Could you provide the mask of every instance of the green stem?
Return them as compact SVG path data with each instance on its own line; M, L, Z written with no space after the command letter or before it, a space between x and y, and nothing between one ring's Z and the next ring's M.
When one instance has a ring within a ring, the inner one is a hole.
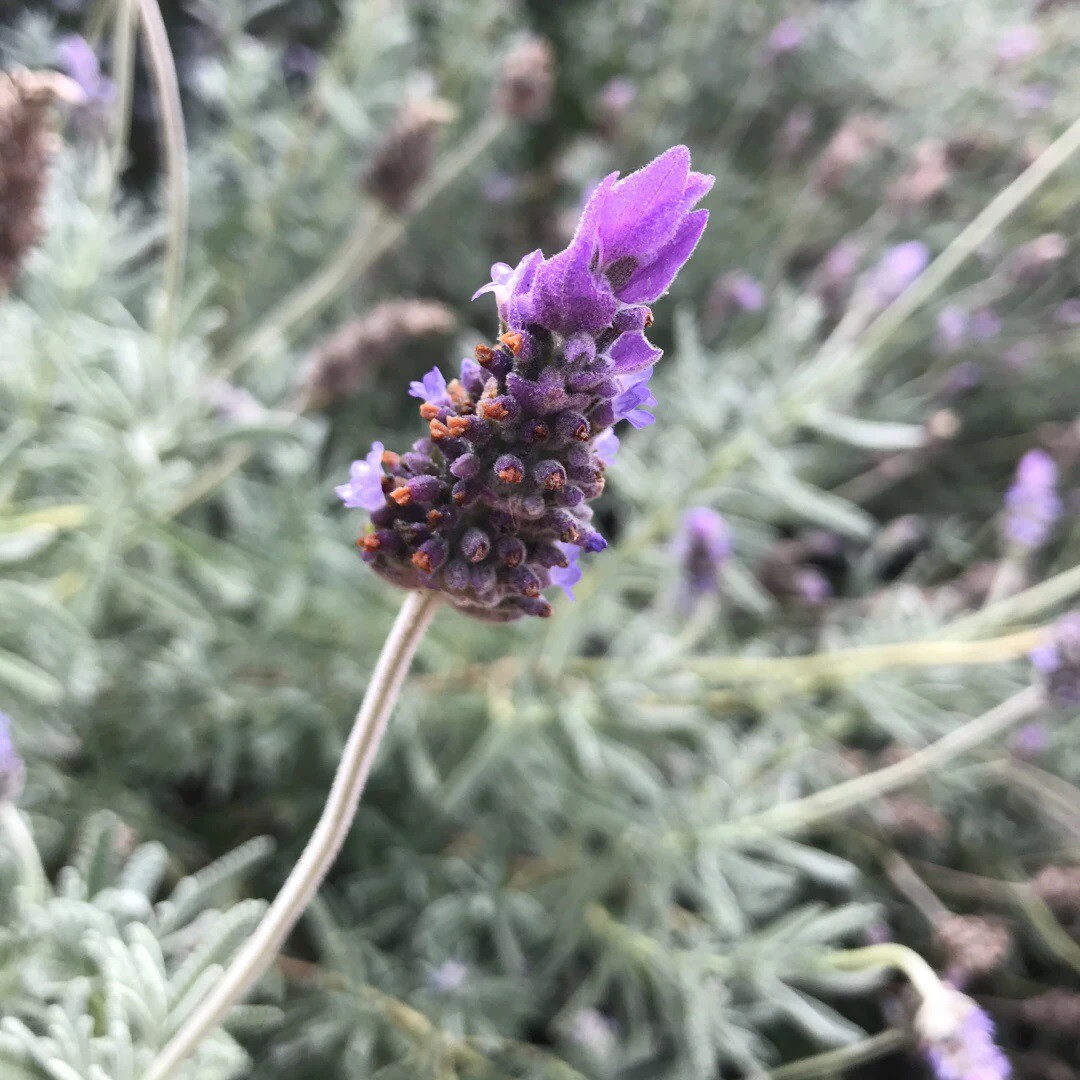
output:
M932 999L942 992L943 984L931 967L918 953L904 945L889 942L850 950L840 950L826 955L822 960L825 965L840 971L853 972L862 972L878 968L893 969L905 975L921 998L925 1000Z
M112 45L112 75L116 88L116 110L114 117L112 136L113 144L110 181L105 198L110 202L115 192L126 161L129 140L134 83L135 49L136 0L117 0Z
M1047 610L1071 599L1080 593L1080 565L1064 571L1024 591L986 606L982 610L953 622L945 629L949 638L966 638L993 628L1037 617Z
M894 764L810 795L750 816L717 826L715 832L720 835L761 831L779 833L802 831L820 822L906 785L1002 733L1042 707L1045 698L1042 689L1031 685L988 712Z
M207 995L188 1016L151 1065L142 1080L164 1080L173 1075L206 1036L223 1022L231 1008L240 1002L273 963L288 936L320 888L350 830L373 763L411 662L440 601L437 592L409 592L382 650L346 744L327 800L312 836L262 920Z
M178 79L165 25L157 0L138 0L140 20L149 68L155 88L161 126L165 160L167 211L167 223L163 281L164 299L161 320L163 334L168 335L172 331L184 271L189 213L187 146Z
M5 835L18 863L20 878L28 899L33 903L40 903L49 896L49 884L34 839L24 816L14 804L7 800L0 800L0 831Z
M854 1044L815 1055L789 1064L767 1073L768 1080L809 1080L816 1077L837 1075L846 1070L878 1059L904 1046L908 1040L906 1033L897 1029L888 1029L873 1036Z

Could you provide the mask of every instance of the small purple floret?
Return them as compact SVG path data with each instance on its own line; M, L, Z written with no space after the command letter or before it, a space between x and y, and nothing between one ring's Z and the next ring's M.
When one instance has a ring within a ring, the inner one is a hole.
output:
M447 390L447 382L437 365L419 381L411 381L408 395L436 405L450 405L450 400Z
M369 510L377 510L386 504L382 486L383 472L382 459L385 447L381 442L374 442L367 458L352 462L348 483L335 487L335 492L348 509L361 508Z
M888 250L877 265L870 271L867 282L869 294L878 306L886 306L894 301L911 286L926 268L930 260L930 252L926 245L919 241L908 241L895 246Z

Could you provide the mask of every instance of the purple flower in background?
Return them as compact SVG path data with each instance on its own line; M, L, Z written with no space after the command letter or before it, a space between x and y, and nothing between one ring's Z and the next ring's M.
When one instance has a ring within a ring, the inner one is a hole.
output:
M603 133L610 136L617 132L637 97L637 86L629 77L617 76L608 81L601 89L597 101L597 119Z
M1010 750L1014 755L1023 759L1035 759L1043 755L1048 747L1048 734L1045 724L1035 722L1027 724L1017 730L1010 741Z
M257 423L265 418L266 409L247 389L217 378L202 386L201 397L213 410L218 419L227 424L244 426Z
M707 303L708 314L716 320L726 320L738 312L756 312L764 307L766 300L764 289L760 282L749 274L739 269L727 273L716 280L711 289Z
M1055 310L1054 316L1057 321L1065 325L1080 325L1080 298L1069 298L1062 301Z
M1012 1072L1007 1059L994 1040L994 1026L988 1015L969 997L952 988L943 988L944 1000L927 999L916 1018L916 1025L926 1057L939 1080L1008 1080Z
M469 976L469 967L461 961L456 959L448 959L430 972L427 981L429 989L439 994L450 994L462 988Z
M973 341L984 343L995 339L1001 332L1003 325L1003 319L992 308L981 308L971 314L968 331Z
M1080 612L1073 611L1063 616L1052 627L1044 641L1029 654L1029 658L1037 673L1041 676L1051 700L1065 707L1080 707Z
M1038 350L1036 344L1032 341L1025 339L1014 343L1007 348L1002 355L1002 359L1007 368L1015 372L1023 372L1032 366L1038 359Z
M1025 116L1046 110L1053 103L1053 94L1051 86L1046 83L1034 83L1017 88L1013 98L1017 112Z
M495 622L552 613L543 589L560 586L570 595L581 575L577 556L602 551L607 543L592 525L591 503L604 489L604 471L619 445L611 427L623 419L638 428L654 422L650 375L662 352L645 337L653 315L646 305L661 297L691 254L707 221L707 211L694 209L714 180L690 169L689 150L676 146L624 180L611 173L590 194L568 248L550 257L537 249L516 265L495 264L489 282L474 295L494 294L504 331L492 347L482 343L450 384L437 368L410 387L428 431L405 454L386 453L378 442L366 459L352 464L349 482L335 489L346 505L371 511L371 529L359 541L362 558L381 576L401 587L438 589L458 611Z
M930 263L930 252L926 245L919 241L908 241L890 248L877 265L868 273L867 284L870 295L878 306L884 307L893 302L912 285Z
M510 202L516 195L518 191L518 181L510 174L502 170L493 170L484 177L481 190L485 201L498 205Z
M77 83L85 96L84 107L98 113L104 112L113 102L115 95L115 86L111 79L102 75L99 59L87 41L79 35L72 34L61 38L57 45L57 62L59 67Z
M962 396L977 388L983 381L984 375L982 366L977 361L969 360L955 365L950 369L945 382L944 392L947 397L954 398Z
M367 458L352 462L348 483L335 487L335 492L347 508L362 508L375 511L385 505L383 489L383 465L384 447L381 442L374 442Z
M966 343L969 334L970 314L963 308L956 305L950 305L941 310L937 318L937 332L935 338L935 343L939 352L950 353L957 351Z
M672 552L680 567L684 600L691 602L704 593L712 593L718 591L721 572L733 549L731 533L726 521L717 511L706 507L693 507L684 514L672 546Z
M1039 33L1035 27L1028 25L1020 25L1010 28L999 40L996 51L998 59L1003 63L1008 64L1018 63L1029 58L1038 50L1040 43Z
M604 1057L611 1052L618 1034L618 1026L612 1018L593 1008L587 1008L579 1011L572 1017L569 1030L571 1039L580 1046L598 1056Z
M15 746L11 733L10 717L0 711L0 801L14 801L22 790L25 774L25 765Z
M832 587L827 577L819 569L812 567L805 567L798 570L795 581L796 590L800 598L806 603L812 606L818 606L825 603L832 596Z
M410 396L435 405L447 405L451 404L447 386L447 382L437 365L419 381L412 381L408 392Z
M312 48L301 43L292 43L285 50L282 57L282 69L287 78L291 77L311 82L317 74L320 62L319 54Z
M1047 542L1052 527L1061 515L1062 503L1057 491L1057 468L1052 458L1044 450L1036 449L1028 452L1021 458L1012 484L1005 496L1005 536L1010 543L1024 549L1035 550Z
M798 51L804 43L807 35L806 26L799 18L790 17L782 20L773 27L766 39L763 51L763 59L769 63L773 63Z

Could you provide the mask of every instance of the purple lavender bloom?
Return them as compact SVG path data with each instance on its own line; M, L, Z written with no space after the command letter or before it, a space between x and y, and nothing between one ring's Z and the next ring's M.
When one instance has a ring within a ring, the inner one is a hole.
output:
M467 980L469 975L469 967L458 959L448 959L430 972L427 979L428 987L436 993L445 995L455 992L461 988Z
M1047 729L1043 723L1028 723L1017 730L1010 741L1010 750L1015 756L1027 760L1036 759L1042 756L1048 747L1049 742Z
M718 278L711 289L707 304L709 314L719 320L725 320L738 312L756 312L764 307L766 300L764 288L759 281L744 271L737 270L729 272Z
M518 181L510 174L502 170L491 170L484 179L482 183L482 194L486 202L498 205L510 202L516 195L518 191Z
M1007 492L1004 500L1006 509L1004 531L1009 542L1023 549L1034 550L1045 544L1052 528L1062 512L1062 503L1057 491L1057 469L1053 460L1045 451L1034 449L1025 454L1019 462L1013 484Z
M1052 627L1044 641L1029 653L1029 658L1036 671L1041 677L1051 700L1065 707L1080 707L1080 612L1074 611L1062 616Z
M686 601L690 602L703 594L714 593L719 589L720 575L733 550L731 533L726 521L717 511L707 507L693 507L684 514L672 547L672 553L679 564L683 581L682 591Z
M1003 325L1003 321L1000 315L991 308L981 308L971 314L969 324L969 333L973 341L985 343L997 338L1001 332Z
M1060 303L1056 309L1054 315L1056 321L1065 325L1080 325L1080 298L1068 298Z
M243 426L257 423L265 418L266 409L247 389L217 378L204 385L201 393L202 399L210 405L218 419L226 424Z
M564 567L553 567L550 572L550 580L552 585L562 588L567 596L572 602L575 598L573 588L580 580L583 572L578 564L580 550L568 544L560 543L556 545L568 559L568 565Z
M102 75L99 59L87 41L78 34L71 34L62 38L57 45L57 62L59 67L77 83L85 96L83 104L86 109L101 113L111 105L115 96L115 86L111 79Z
M335 492L347 508L362 508L374 511L384 506L385 500L382 484L384 473L382 464L385 446L380 442L373 442L371 450L365 459L354 461L351 466L348 483L335 487Z
M1008 64L1018 63L1029 58L1038 50L1040 43L1040 36L1035 27L1028 25L1021 25L1010 28L999 40L996 51L998 59L1003 63Z
M605 468L619 445L611 427L624 419L637 428L654 422L649 376L662 353L644 335L653 318L646 305L665 292L696 245L709 215L693 208L709 190L714 178L691 171L688 149L676 146L624 180L612 173L591 193L569 247L549 258L537 249L513 267L501 262L492 268L491 281L474 295L494 294L504 330L494 345L480 344L450 386L437 368L411 387L428 430L405 454L386 453L378 442L367 459L353 463L349 482L335 489L347 506L371 510L371 529L358 542L362 557L379 575L404 588L440 590L458 611L493 622L552 613L542 592L553 585L571 592L580 575L577 555L602 551L608 544L592 525L591 502L603 492Z
M1026 116L1046 110L1053 103L1053 94L1052 87L1046 83L1033 83L1018 88L1014 95L1014 102L1017 112L1021 115Z
M0 801L14 801L22 790L25 774L25 765L15 746L11 733L10 717L0 711Z
M768 63L773 63L798 51L804 43L807 35L805 24L798 18L790 17L782 20L773 27L766 39L763 51L763 59Z
M946 998L941 1002L927 1000L916 1020L925 1055L939 1080L1009 1080L1011 1070L1008 1060L994 1041L994 1026L987 1014L965 995L952 988L944 988Z
M618 1034L618 1027L614 1019L593 1008L585 1008L574 1014L570 1024L570 1037L578 1045L598 1056L605 1057L611 1052Z
M867 286L871 297L878 306L884 307L893 302L912 285L930 262L930 252L926 245L919 241L908 241L895 246L888 250L878 264L868 273Z
M1034 342L1026 339L1014 343L1007 348L1002 355L1003 362L1009 369L1015 372L1022 372L1034 365L1038 358L1038 348Z
M310 81L314 79L318 71L320 61L319 54L312 48L301 43L292 43L285 50L282 57L282 69L287 78L294 78Z
M447 388L447 383L439 368L435 366L419 381L412 381L408 392L410 396L435 405L447 405L451 403Z
M944 390L946 396L950 398L960 397L969 393L983 383L984 374L982 366L976 361L970 360L953 365L946 378Z
M832 595L832 587L827 577L819 569L812 567L804 567L797 572L795 583L796 591L803 602L812 606L819 606L825 603Z
M966 343L969 334L970 320L970 314L963 308L956 305L950 305L942 309L937 318L937 331L935 339L936 348L939 352L948 354L957 351Z

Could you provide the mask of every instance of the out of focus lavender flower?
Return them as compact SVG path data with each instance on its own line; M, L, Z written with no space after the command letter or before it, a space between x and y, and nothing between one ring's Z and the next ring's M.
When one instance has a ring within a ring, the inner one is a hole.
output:
M1021 86L1014 92L1013 99L1016 110L1020 115L1025 116L1046 110L1053 102L1053 91L1049 84L1040 82Z
M964 396L982 384L984 376L982 365L972 359L954 365L947 374L944 389L946 397L953 398Z
M926 999L916 1017L915 1026L925 1055L939 1080L1007 1080L1012 1075L1009 1063L994 1040L994 1026L988 1015L969 997L950 987L943 987L940 1000L936 997Z
M593 1008L585 1008L573 1015L570 1024L570 1037L575 1043L599 1057L606 1056L613 1049L618 1033L618 1027L614 1019Z
M835 316L839 314L850 289L851 283L858 268L862 252L855 242L845 239L834 245L814 272L810 282L810 290L818 296L828 311Z
M1008 29L999 40L996 50L997 58L1004 64L1014 64L1030 58L1038 49L1040 45L1040 37L1036 28L1030 25L1019 25Z
M1003 319L992 308L984 307L973 312L970 317L968 331L972 340L976 342L983 343L993 340L1000 334L1003 327Z
M926 245L919 241L909 241L897 245L888 250L877 265L868 273L866 285L869 294L877 306L884 307L893 302L912 285L930 262L930 252Z
M796 589L799 596L807 605L818 606L826 602L832 594L832 588L826 576L819 570L813 567L804 567L798 571L795 580Z
M723 275L714 282L706 302L708 316L718 322L723 322L740 312L756 312L764 307L766 299L764 289L760 282L745 271L735 270Z
M617 133L637 97L637 85L627 76L616 76L608 81L600 90L596 105L596 114L598 123L603 133L610 138Z
M1044 545L1061 513L1062 503L1057 491L1057 468L1052 458L1044 450L1034 449L1025 454L1019 462L1012 486L1008 490L1004 499L1006 509L1004 530L1008 542L1022 549L1033 550Z
M1034 722L1025 725L1017 730L1010 741L1009 748L1014 755L1023 759L1036 759L1044 754L1048 746L1048 734L1045 724Z
M808 104L800 103L793 107L782 123L776 136L775 153L780 163L788 163L800 156L805 149L814 130L815 116L814 110Z
M945 145L941 140L929 139L920 143L916 148L913 161L908 169L889 189L888 196L890 202L903 207L916 207L928 204L944 191L952 178L952 170Z
M512 200L518 192L518 181L510 174L501 170L493 170L482 180L481 193L486 202L498 205L507 203Z
M970 315L965 309L957 305L949 305L940 312L937 318L937 329L935 337L935 345L938 351L946 354L958 351L968 340L970 321Z
M1032 341L1025 339L1014 343L1007 348L1002 355L1002 360L1006 367L1012 371L1017 373L1025 371L1034 365L1038 357L1038 350L1036 344Z
M823 192L833 192L842 188L853 171L865 162L878 150L885 138L885 127L881 120L869 114L857 114L848 118L835 133L823 151L814 168L811 179L814 187Z
M1047 233L1037 237L1015 249L1006 260L1005 268L1008 275L1014 281L1031 284L1044 277L1062 261L1068 253L1068 242L1061 233Z
M802 20L796 17L787 17L776 24L767 36L762 52L762 59L767 63L774 63L798 51L806 41L807 29Z
M15 746L11 733L10 717L0 711L0 801L14 801L21 792L25 776L25 765Z
M673 544L672 552L680 567L682 582L681 592L685 603L690 603L700 595L717 592L723 567L732 552L732 538L727 522L717 511L706 507L693 507L684 514Z
M319 55L314 49L301 43L292 43L285 50L282 57L282 69L286 77L308 82L313 80L318 72L320 60Z
M464 985L468 978L469 970L468 966L458 959L448 959L430 972L427 979L428 988L439 994L449 994L457 991Z
M1052 700L1066 707L1080 706L1080 612L1075 611L1062 616L1052 627L1044 641L1028 655L1032 665L1041 677Z
M210 405L218 419L227 424L243 426L258 423L266 414L265 408L245 389L223 380L217 379L206 384L202 390L202 398Z
M1055 310L1054 317L1056 321L1065 325L1080 325L1080 298L1069 298L1062 301Z
M99 59L87 41L77 33L62 37L57 46L57 62L59 67L78 84L84 95L83 108L97 116L103 115L115 100L116 88L112 80L102 74Z

